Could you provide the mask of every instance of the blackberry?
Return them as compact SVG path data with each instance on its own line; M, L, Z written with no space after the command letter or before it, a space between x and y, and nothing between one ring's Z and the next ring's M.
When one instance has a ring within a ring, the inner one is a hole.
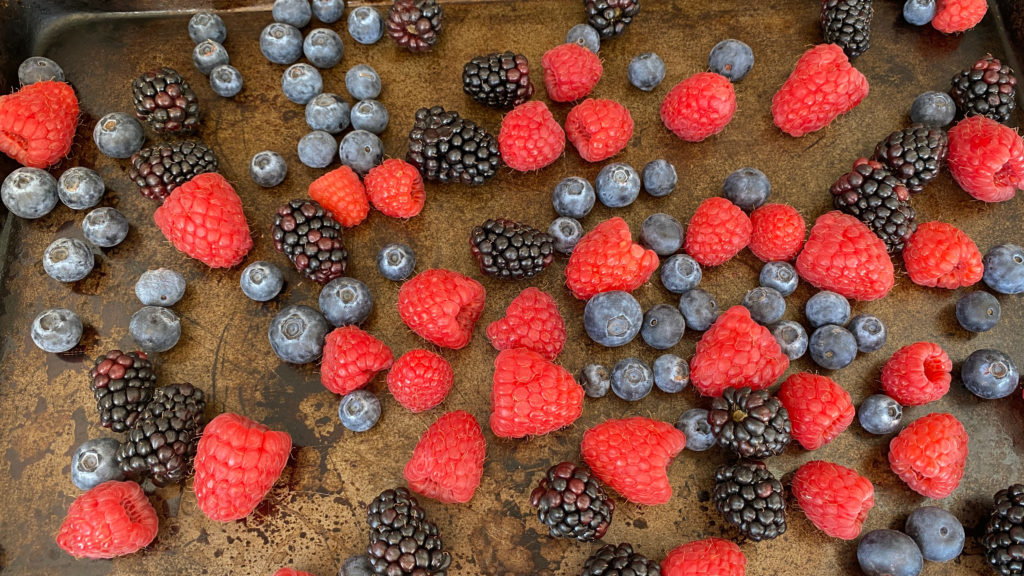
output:
M634 552L631 545L627 543L622 543L617 546L609 544L602 547L587 559L582 570L582 576L661 576L660 564Z
M622 34L640 10L640 0L584 0L584 5L587 24L596 29L602 39L606 39L616 37Z
M981 538L981 544L986 550L987 560L998 573L1007 576L1018 576L1024 573L1024 484L1014 484L1000 491L995 494L993 507Z
M734 464L722 466L716 470L712 499L717 509L728 523L735 525L746 537L755 542L778 537L786 532L786 508L782 485L767 469L763 462L746 460L742 460Z
M165 143L140 150L131 157L131 167L128 172L129 178L135 182L143 196L162 202L174 189L190 180L197 175L208 172L216 172L218 167L218 159L213 151L200 142L187 141L169 144Z
M963 70L953 77L950 94L962 116L983 115L1002 123L1007 123L1015 106L1015 89L1017 81L1010 67L989 54L975 63L970 69Z
M436 180L444 183L457 182L478 186L494 176L501 162L497 139L470 120L462 118L456 111L445 111L444 107L436 106L431 108L421 108L416 112L414 126L410 133L407 160L419 169L422 175L429 180Z
M551 236L525 224L505 219L488 219L481 225L474 228L470 237L471 251L483 274L500 279L511 280L533 277L543 271L554 260L554 242Z
M197 128L200 112L198 100L190 86L177 71L167 66L146 72L132 82L133 100L138 118L146 121L157 133L191 133Z
M100 414L101 425L117 432L124 432L131 428L152 398L156 380L156 376L151 363L144 352L133 352L125 353L115 349L98 358L89 374L92 381L90 388L94 394Z
M395 488L384 491L372 501L368 508L367 522L370 527L368 553L375 574L397 576L410 575L425 576L434 574L444 576L452 560L449 553L445 552L436 525L425 518L425 513L416 500L406 488Z
M156 390L152 399L129 431L127 438L118 451L117 461L121 469L128 478L139 479L148 475L157 487L179 482L188 476L197 447L200 434L205 423L205 401L203 391L190 384L184 383L161 387Z
M822 4L820 20L823 34L826 43L833 43L841 46L848 57L855 58L864 53L870 46L870 26L873 13L872 0L825 0Z
M530 99L534 92L534 87L530 78L529 62L524 55L508 51L501 53L494 53L473 58L463 67L463 91L479 103L495 108L510 109Z
M431 50L437 42L443 27L443 11L441 5L435 0L395 0L393 5L389 8L385 22L385 27L389 36L396 41L398 45L412 52L423 52Z
M765 458L783 453L790 442L792 429L788 413L780 401L765 390L755 391L748 387L741 388L726 388L721 396L713 399L709 413L709 420L719 445L735 453L743 458Z
M916 231L915 212L909 203L909 190L886 168L879 162L860 159L855 163L852 171L839 178L830 188L835 208L859 219L884 241L888 251L892 253L902 251L905 241Z
M295 199L277 209L272 230L272 236L276 249L284 253L304 276L323 285L344 274L347 264L347 251L340 240L341 226L316 202L311 200Z
M936 177L943 166L948 154L948 138L946 132L940 128L929 127L922 124L913 124L904 129L892 132L888 137L877 145L872 159L883 164L913 193L921 192L927 184Z
M537 511L539 520L548 526L550 536L557 538L574 538L580 541L593 541L603 537L612 519L614 508L614 501L609 498L595 477L587 468L568 462L563 462L548 469L545 476L530 495L530 503Z

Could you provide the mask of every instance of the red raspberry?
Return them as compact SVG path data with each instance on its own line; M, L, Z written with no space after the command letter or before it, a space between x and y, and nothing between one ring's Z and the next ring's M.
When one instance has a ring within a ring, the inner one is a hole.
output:
M252 247L252 240L240 199L229 182L218 173L203 173L174 190L154 213L154 221L166 238L179 250L213 268L230 268L240 263Z
M545 104L540 101L532 100L521 104L505 115L502 121L498 139L502 161L513 170L528 171L538 170L551 164L561 156L565 147L565 134L561 126L555 119Z
M888 395L904 406L913 406L922 405L940 399L950 390L952 363L948 355L939 345L929 342L918 342L903 347L896 351L883 367L881 374L882 387Z
M491 323L486 330L487 335L495 349L500 351L518 347L526 348L538 353L551 361L555 360L562 350L566 339L565 324L554 298L535 287L529 287L521 292L508 306L505 317Z
M456 349L463 348L469 343L476 323L484 308L486 293L484 288L479 282L454 271L442 269L427 269L404 283L398 292L398 309L400 317L411 330L424 339L438 346Z
M1001 202L1013 198L1016 190L1024 188L1024 140L1016 131L985 116L976 115L966 118L949 130L949 151L947 161L951 174L963 190L975 198L987 202Z
M638 504L655 505L668 502L673 494L667 475L667 468L676 455L685 448L686 436L670 424L638 416L622 419L610 419L586 431L583 436L581 451L584 460L600 480L615 490L628 501Z
M406 353L394 362L387 376L388 389L400 404L414 413L431 409L443 401L453 386L454 371L446 359L432 352L422 349L415 349Z
M784 204L766 204L753 211L750 216L752 229L749 248L756 257L765 262L776 261L790 261L796 258L802 247L806 236L806 225L803 218L794 207Z
M16 92L0 97L0 151L24 166L43 169L63 159L70 151L78 124L79 102L71 86L65 82L45 81L27 85Z
M681 545L671 550L661 564L661 576L744 576L747 560L744 554L737 544L731 541L718 538L709 538L704 540L694 541Z
M553 102L568 102L577 100L589 95L600 79L603 71L601 61L596 54L576 43L571 43L558 46L547 51L542 58L542 65L544 69L544 83L548 94Z
M807 373L796 373L789 376L780 387L777 396L789 414L792 426L792 435L806 450L814 450L830 442L852 423L855 413L850 394L828 377Z
M967 31L980 23L987 11L987 0L937 0L936 12L931 22L932 26L938 31L948 34Z
M797 258L795 267L801 277L817 288L838 293L849 299L867 301L881 298L888 294L894 283L894 269L884 242L857 218L837 211L831 211L819 217L812 228L803 249Z
M275 572L273 576L315 576L311 573L297 570L293 568L289 567L282 567Z
M552 363L536 352L522 348L501 351L494 362L494 368L490 427L496 436L508 438L520 438L531 435L541 435L570 425L581 415L584 391L567 370L560 366Z
M134 482L107 481L94 487L74 500L61 526L56 540L59 547L76 558L112 558L136 552L151 543L159 531L157 513L138 484Z
M698 207L690 221L685 234L684 250L700 264L707 267L721 265L732 258L748 245L752 232L751 221L742 209L723 197L712 197L703 201Z
M574 249L565 268L566 284L576 298L586 300L599 293L617 290L630 292L644 284L659 265L659 259L654 251L645 249L639 244L633 242L628 225L622 218L614 217L599 224L582 238Z
M710 72L702 72L694 75L680 82L667 93L661 104L660 113L661 120L666 127L680 138L689 142L698 142L723 130L731 120L736 109L736 102L734 88L731 82L722 75Z
M627 108L614 101L603 99L587 99L571 109L566 118L565 129L568 138L583 159L589 162L598 162L610 158L625 148L633 134L634 122Z
M335 329L326 336L323 352L323 362L321 368L321 381L325 388L336 394L344 395L367 385L379 371L388 369L393 363L392 351L381 341L356 326L344 326Z
M421 437L404 469L404 476L412 491L445 503L465 503L470 501L482 478L486 447L485 439L479 425L472 415L464 411L455 411L444 414L428 428Z
M842 48L834 44L821 44L811 48L800 57L793 71L772 99L772 111L774 122L783 132L796 137L822 129L837 117L850 111L858 105L868 93L869 85L864 75L851 65Z
M963 476L968 452L968 436L964 427L953 415L945 413L932 413L913 422L891 440L888 459L893 472L903 480L914 491L928 498L937 499L945 498L955 490Z
M195 473L193 485L199 507L211 520L225 522L241 519L250 514L280 477L287 462L292 445L291 437L285 432L273 431L264 425L237 414L222 413L207 424L199 441L194 463Z
M912 281L922 286L952 289L973 285L982 279L983 273L982 255L973 240L966 234L950 224L935 221L920 224L915 232L906 242L903 251L904 262L909 276Z
M358 175L348 166L342 166L336 169L326 173L312 182L309 186L308 192L310 197L317 202L333 216L336 221L344 227L354 227L365 220L369 212L369 202L365 188Z
M414 166L400 159L387 159L367 173L364 180L366 196L373 207L385 215L396 218L411 218L420 214L424 206L426 197L422 176Z
M794 474L791 483L791 493L798 506L817 528L829 536L846 540L853 540L859 536L862 525L874 503L874 490L871 481L850 468L824 461L809 461L801 466Z
M702 336L696 347L696 352L691 363L691 382L703 396L720 396L725 388L748 386L757 391L772 385L788 367L790 361L768 329L752 320L748 310L741 306L734 306L722 314Z

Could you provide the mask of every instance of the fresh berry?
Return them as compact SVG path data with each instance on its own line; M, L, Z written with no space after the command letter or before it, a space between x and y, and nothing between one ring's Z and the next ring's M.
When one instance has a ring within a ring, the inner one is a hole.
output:
M802 372L790 375L783 383L778 392L779 399L788 412L792 426L792 435L806 450L814 450L830 442L851 424L855 415L855 410L849 393L828 377Z
M754 63L754 55L749 45L741 41L733 39L727 39L717 43L710 52L708 58L708 67L711 72L719 74L723 76L733 83L741 81L750 71Z
M395 0L387 13L385 24L388 35L401 47L413 53L429 51L436 45L443 27L443 12L442 5L435 0Z
M330 133L321 130L317 130L304 135L297 144L297 154L301 163L306 166L313 168L324 168L331 164L338 153L338 143Z
M131 157L131 167L128 171L128 176L139 188L139 192L145 197L163 202L172 191L201 173L216 172L218 168L218 158L212 150L199 142L187 141L170 144L161 144L141 150Z
M53 80L54 81L65 82L65 77L63 69L53 60L45 57L37 56L27 58L18 66L18 77L19 83L23 86L34 83Z
M487 336L494 348L498 351L521 347L529 349L540 354L548 360L554 361L561 352L566 340L565 324L554 298L535 287L529 287L522 291L510 303L506 309L504 317L491 323L486 330Z
M115 349L96 359L93 369L89 373L91 380L90 389L94 395L100 416L100 424L116 432L125 432L132 428L152 398L156 379L152 364L144 352L133 352L125 353Z
M715 473L715 483L711 501L727 523L736 526L745 537L755 542L777 538L786 532L786 506L782 484L774 477L763 462L747 460L741 460L735 464L720 466Z
M311 6L309 0L275 0L272 7L272 14L274 21L288 24L300 29L304 27L309 23L312 16Z
M857 548L857 558L860 569L867 576L918 576L923 568L923 557L917 545L909 536L895 530L885 529L879 529L868 532L859 542Z
M570 28L566 36L565 43L571 43L578 44L586 48L595 54L599 52L601 40L601 36L595 28L587 24L580 23Z
M574 107L566 117L565 130L568 139L574 146L582 158L589 162L597 162L610 158L625 148L633 134L634 122L628 110L622 105L614 101L605 99L587 99Z
M477 263L482 274L504 280L515 280L534 277L541 272L554 261L554 250L553 239L548 235L526 224L506 219L488 219L479 226L474 227L470 235L470 251Z
M871 21L873 14L873 5L872 0L824 0L821 7L820 19L824 42L839 45L850 58L855 58L864 53L870 46Z
M300 571L290 567L282 567L275 572L272 576L315 576L310 573L304 571Z
M903 252L904 262L911 281L923 286L951 289L970 286L982 279L983 273L982 255L971 238L955 227L946 223L935 221L921 224L907 242Z
M657 254L632 241L630 229L623 218L613 217L597 225L581 239L574 249L565 268L566 284L576 298L586 300L599 293L615 290L631 292L647 282L659 263Z
M136 552L147 546L156 537L158 530L158 515L138 483L111 481L98 485L76 499L71 505L57 535L57 544L61 549L77 558L112 558Z
M988 292L978 291L965 294L957 300L955 311L956 318L961 327L970 332L978 333L990 330L998 323L1001 313L1001 308L998 300Z
M521 438L527 436L542 435L570 425L581 415L584 391L565 368L552 363L536 352L523 348L500 351L494 363L493 385L491 399L490 428L496 436L504 438Z
M839 178L830 188L834 208L857 218L865 224L885 242L888 252L899 252L916 229L915 212L909 202L910 192L905 185L880 163L861 158L854 163L852 170Z
M525 55L506 52L474 57L463 68L463 91L477 102L494 108L509 109L516 107L530 99L535 91L531 81L529 63Z
M872 434L883 435L895 432L901 424L903 407L895 400L883 394L874 394L866 398L861 404L858 410L858 421L863 429Z
M635 298L625 291L610 291L598 294L591 298L586 304L583 317L585 330L590 338L599 345L607 347L617 347L622 346L632 341L641 330L644 323L641 307Z
M512 169L520 171L534 171L548 166L561 156L565 147L565 133L544 103L540 101L534 100L520 104L503 117L498 138L498 143L502 161Z
M723 183L721 195L747 212L751 212L765 204L771 193L771 182L762 171L751 167L743 167L729 174Z
M264 57L272 63L286 65L296 62L302 55L302 48L303 38L301 32L296 27L283 23L275 22L268 25L262 30L259 41L260 50Z
M413 128L409 134L409 142L406 160L418 168L426 180L473 185L480 185L494 176L502 161L498 140L474 122L464 118L454 111L446 111L442 106L417 109Z
M105 191L105 185L102 178L93 169L77 166L69 169L62 173L58 181L57 193L59 198L65 205L74 210L82 210L91 208L99 203Z
M323 351L323 362L321 368L321 383L333 393L343 395L366 386L378 372L389 369L393 362L392 352L385 344L368 333L355 326L342 326L327 334Z
M646 92L649 92L658 86L664 79L666 72L666 67L663 61L656 53L650 52L646 52L638 55L631 60L628 66L627 75L630 83L635 87Z
M708 419L709 411L701 408L692 408L683 412L674 426L686 435L686 449L699 452L707 450L717 444L717 438Z
M609 419L587 430L583 436L581 451L584 460L600 480L633 504L656 505L668 502L673 494L667 475L667 467L675 457L685 446L686 436L670 424L638 416L622 419ZM625 446L630 446L630 450L621 450Z
M810 49L801 56L790 75L772 98L772 113L775 125L791 136L798 137L824 128L837 117L854 109L868 93L869 87L865 76L850 64L841 47L834 44L820 44Z
M812 327L817 328L829 324L845 326L850 317L851 308L847 299L837 293L829 291L820 291L809 298L805 305L805 316Z
M709 293L699 288L695 288L682 293L679 300L679 308L683 316L688 329L702 332L709 329L719 316L719 310L715 298Z
M147 71L132 82L132 96L137 118L145 120L155 132L174 135L191 133L197 129L200 117L200 110L197 97L189 85L178 72L171 68L165 67Z
M303 42L303 52L307 60L317 68L326 69L332 68L340 62L344 52L341 38L337 33L328 28L315 28L307 34Z
M936 0L906 0L903 6L902 13L904 20L909 24L916 26L922 26L931 22L935 15L936 9Z
M875 316L864 314L859 314L851 319L846 328L854 335L857 345L858 352L864 353L868 353L876 351L883 347L887 340L887 330L884 324Z
M83 218L82 225L83 236L91 243L102 248L110 248L118 245L126 238L130 227L126 218L116 209L108 207L101 207L91 211Z
M303 276L322 284L343 275L347 267L348 252L341 243L341 225L315 201L295 199L277 209L271 231L271 236L277 250L284 253ZM311 187L317 184L316 180Z
M752 253L763 261L790 261L795 259L803 245L806 234L806 226L802 216L792 206L784 204L765 204L754 210L750 215L750 220L752 229L749 247Z
M673 354L664 354L655 359L653 364L654 382L655 386L664 392L672 394L682 391L689 384L689 365L685 360Z
M710 538L702 540L689 542L671 550L661 564L661 572L663 576L744 576L747 562L746 557L738 545L731 541L718 538Z
M796 261L796 269L801 277L819 289L830 290L850 299L867 301L882 298L890 291L894 283L894 269L884 242L865 225L854 217L834 210L817 218L803 249Z
M142 304L148 306L160 306L169 307L177 303L184 295L186 287L186 282L183 276L176 271L164 268L160 268L145 271L135 283L135 294Z
M1001 351L993 349L980 349L971 353L961 366L960 373L961 379L967 389L978 397L985 399L994 399L1003 398L1013 393L1017 388L1019 381L1019 372L1014 362L1008 355Z
M276 315L269 326L268 337L272 348L277 356L285 362L296 364L310 363L320 358L323 352L325 337L330 329L329 324L319 312L307 306L301 305L293 305L284 308Z
M400 243L394 243L384 246L377 255L377 268L381 275L387 279L394 281L403 281L411 275L415 265L415 255L412 249L408 245Z
M1018 294L1024 291L1024 249L1014 244L1002 244L992 248L983 256L983 265L984 269L983 280L988 287L1001 294Z
M12 171L4 178L0 193L3 203L14 215L27 219L36 219L50 213L57 204L59 200L58 182L47 172L41 169L27 167L23 167Z
M282 75L281 88L287 99L294 103L304 106L323 90L323 80L318 70L314 67L305 63L296 63L288 67Z
M971 116L961 121L948 131L949 151L947 164L953 177L962 189L976 199L986 202L1001 202L1013 198L1016 190L1024 187L1024 139L1012 129L984 116Z
M990 55L975 62L971 68L962 71L953 77L950 94L962 116L983 115L1003 124L1009 120L1016 105L1015 96L1017 80L1011 67Z
M218 95L225 98L232 98L240 92L243 86L243 78L238 69L229 65L225 64L216 67L211 70L209 77L211 89Z
M159 387L129 431L126 440L120 447L116 459L121 469L127 477L137 481L147 476L157 487L181 482L190 474L200 435L206 422L204 413L206 404L203 391L188 383Z
M594 398L601 398L605 396L610 389L611 379L610 373L604 366L597 364L588 364L581 370L577 376L578 383L582 386L587 397Z
M214 68L229 64L229 55L226 49L219 43L211 39L207 39L197 44L193 51L193 64L200 73L204 75L209 76Z
M611 390L618 397L629 402L639 401L650 393L654 385L652 368L645 362L636 357L630 357L618 361L613 368L611 375Z
M350 556L343 561L337 576L374 576L375 573L370 559L367 554L359 554Z
M132 315L129 326L129 333L142 349L148 352L164 352L174 347L180 339L181 333L181 325L178 316L168 308L157 306L145 306Z
M773 261L771 262L766 262L759 273L759 284L764 287L773 289L777 291L784 297L791 295L797 288L799 281L799 277L793 265L788 262L783 262Z
M562 462L549 468L537 487L530 493L530 505L537 509L538 519L549 528L549 535L554 538L574 538L582 542L594 541L602 538L612 520L615 504L606 494L603 488L590 471L585 467L576 465L571 462Z
M950 95L944 92L928 91L919 95L914 101L910 110L910 119L912 123L918 123L937 128L944 128L953 122L956 114L956 106ZM908 0L908 3L923 1L921 0ZM922 0L933 2L935 0Z
M351 97L357 100L377 99L382 89L382 83L380 77L374 68L366 64L358 64L347 71L345 77L345 86Z
M626 29L639 12L640 8L640 0L584 0L584 5L587 24L597 30L602 39L608 39L620 36Z
M401 285L398 295L398 310L403 322L417 335L438 346L456 349L464 348L471 339L474 327L484 308L486 294L483 286L478 282L459 273L443 269L427 269Z
M101 118L97 123L93 132L93 140L101 154L114 158L128 158L140 150L145 141L145 134L141 125L136 119L122 112L111 112Z
M240 278L240 285L243 292L246 296L255 301L264 302L271 300L279 294L283 286L284 281L282 272L275 264L265 261L256 261L246 267L243 271Z
M0 151L7 155L23 166L42 169L54 164L67 156L71 148L79 118L79 103L72 87L67 83L52 80L32 83L9 95L0 96Z
M350 114L350 120L352 128L356 130L362 130L379 135L386 129L389 121L389 114L386 108L378 100L361 100L351 107Z
M556 102L571 102L588 96L601 78L603 71L601 62L597 55L579 44L567 43L548 50L543 56L542 61L544 72L544 83L549 97Z
M369 171L364 180L366 195L373 207L388 216L399 218L410 218L420 214L425 203L425 191L421 175L415 167L400 159L388 159Z
M642 171L643 188L653 197L661 197L669 195L675 188L678 180L678 177L674 165L665 159L657 159L649 162L645 165Z
M343 426L350 431L359 433L367 431L373 428L379 420L381 413L381 407L379 399L371 391L364 389L357 389L346 394L341 398L338 411L339 419Z
M204 11L194 14L190 19L188 25L188 31L190 39L195 43L198 43L208 39L221 43L225 41L227 32L226 27L221 17L216 14L211 12Z
M935 178L944 166L948 151L948 136L944 130L919 124L912 124L906 128L894 132L876 146L872 159L882 163L908 188L909 192L914 193L922 191L926 185Z
M596 197L593 186L586 179L576 176L571 176L560 181L553 190L552 201L555 212L561 216L577 219L583 218L590 212L594 205ZM508 156L503 154L504 160L508 163Z
M319 309L326 319L335 327L350 325L360 326L368 319L373 306L373 299L369 289L366 284L356 278L340 277L331 281L322 288L318 300Z
M827 324L815 329L811 334L808 343L808 350L813 361L819 366L828 370L839 370L849 365L855 359L857 351L857 343L855 338L848 330L841 326L833 324Z
M669 256L679 251L683 243L683 227L674 217L663 213L654 213L643 221L641 228L641 243L652 250L660 256Z
M962 551L965 541L965 532L962 524L955 516L943 509L933 506L924 506L915 510L907 517L904 532L916 542L925 560L939 562L948 562L958 557Z
M331 24L340 20L344 13L345 4L343 0L312 0L311 3L312 16L321 22L327 24Z
M435 353L422 349L414 349L404 354L394 362L387 375L387 385L390 392L401 405L415 413L431 409L443 401L453 386L454 372L447 360Z
M860 534L862 525L874 504L874 488L870 480L847 467L824 461L814 460L803 464L794 474L791 481L791 492L796 505L816 527L830 537L853 541Z
M711 72L703 72L692 76L680 82L667 93L661 104L660 115L663 125L686 142L699 142L725 129L735 113L736 103L734 88L731 82L724 76Z
M993 507L989 513L983 534L979 539L981 544L985 549L986 558L993 569L1004 576L1013 576L1021 573L1024 562L1024 555L1020 549L1018 534L1024 521L1024 484L1014 484L995 493Z
M700 266L691 256L684 254L674 254L662 263L659 277L663 286L670 292L680 294L687 292L696 288L702 279L702 270Z
M677 307L665 304L658 304L648 310L644 315L641 336L647 345L657 350L666 350L676 345L681 338L685 329L685 320Z
M719 445L742 458L765 458L781 454L789 444L791 440L792 425L787 410L777 397L772 396L765 390L752 390L748 387L724 389L719 397L713 398L709 411L708 420Z
M218 173L203 173L175 189L154 214L154 220L157 226L177 249L213 268L230 268L241 262L252 247L252 240L239 197L229 182Z
M287 165L283 157L279 154L270 150L264 150L254 155L251 160L249 172L252 179L257 185L266 188L274 187L280 184L285 178L287 174Z
M89 490L105 482L124 480L124 474L117 463L116 456L121 444L116 438L103 437L88 440L77 447L72 457L71 478L74 485L81 490Z
M627 164L618 162L608 164L602 168L597 177L595 186L597 199L605 206L613 208L618 208L630 205L638 197L641 184L640 176L633 167Z
M740 208L725 198L712 197L705 200L698 206L687 227L684 247L686 252L703 266L708 267L724 264L747 246L751 238L752 226L749 218Z
M741 303L750 313L752 319L762 325L771 325L781 320L786 308L785 301L781 293L772 288L758 287L747 291Z
M425 512L406 488L396 488L382 491L367 508L367 523L370 527L367 554L375 574L402 576L443 576L451 564L451 556L445 550L436 525L426 518Z
M881 382L884 392L904 406L917 406L938 400L949 391L951 379L952 362L944 350L936 344L929 342L918 342L903 347L896 351L883 367L881 374Z
M803 326L794 321L784 320L770 327L772 335L775 339L784 355L791 361L796 360L804 356L809 345L809 338Z
M957 488L963 475L968 451L968 436L963 426L954 416L944 413L932 413L913 422L891 440L888 459L893 472L903 480L912 489L923 496L934 499L945 498Z
M347 21L347 29L351 37L360 44L369 45L375 44L384 35L384 25L383 20L378 10L372 6L360 6L352 9L349 13Z
M420 438L409 461L405 465L404 476L412 491L445 503L465 503L470 501L482 478L486 448L482 430L473 415L461 410L444 414L429 427Z

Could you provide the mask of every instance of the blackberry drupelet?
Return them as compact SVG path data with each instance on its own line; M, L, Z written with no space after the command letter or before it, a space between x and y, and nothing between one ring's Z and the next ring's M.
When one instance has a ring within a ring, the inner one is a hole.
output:
M441 5L435 0L395 0L393 4L388 11L385 23L386 30L389 36L396 41L398 45L412 52L422 52L429 51L437 42L443 26L443 11Z
M1005 576L1019 576L1024 573L1024 484L1015 484L996 493L994 505L985 528L984 534L980 540L986 551L986 557L996 572Z
M721 396L713 399L708 418L714 434L718 439L718 444L744 458L765 458L782 453L791 441L791 424L788 413L779 400L764 390L755 391L748 387L742 388L726 388Z
M476 101L487 106L500 109L510 109L530 99L534 92L534 87L530 78L529 62L524 55L507 51L502 53L494 53L473 58L463 67L463 90Z
M125 353L115 349L98 358L89 374L92 381L90 388L94 394L100 414L101 425L117 432L125 432L133 425L152 398L156 379L152 364L143 351Z
M603 546L587 559L582 570L582 576L661 576L660 566L657 562L653 561L638 553L634 553L631 545L627 543L622 543L617 546L611 544Z
M497 139L470 120L462 118L456 111L445 111L443 107L436 106L431 108L421 108L416 112L414 126L410 133L407 160L416 167L427 180L436 180L444 183L457 182L478 186L494 176L501 162Z
M859 219L884 241L888 251L892 253L902 251L905 241L916 231L915 212L909 203L910 191L886 168L879 162L860 159L855 163L852 171L839 178L830 188L835 208Z
M870 26L873 13L872 0L826 0L822 3L820 19L823 35L826 43L833 43L839 45L850 59L855 58L864 53L870 46Z
M198 99L188 83L173 68L164 67L146 72L132 82L133 100L138 118L146 121L157 133L190 133L197 128L200 113Z
M435 524L425 518L425 513L416 500L406 488L395 488L384 491L372 501L368 508L367 522L370 526L368 553L372 565L376 574L391 576L411 576L444 575L451 561L450 555L443 550L443 544Z
M530 505L537 509L539 520L548 526L550 536L557 538L574 538L580 541L592 541L602 538L611 522L614 510L614 501L609 498L593 474L585 467L577 466L570 462L563 462L548 469L545 476L530 495Z
M584 0L584 5L587 23L599 32L601 38L606 39L616 37L622 34L640 10L640 0Z
M888 137L877 145L872 159L883 164L913 193L921 192L927 184L936 177L944 165L948 154L948 137L943 129L930 127L920 124L913 124L904 129L892 132Z
M343 275L347 265L348 254L341 241L341 226L315 201L303 199L295 199L277 209L272 230L272 236L276 249L288 256L298 270L306 277L323 284Z
M786 532L786 508L782 485L767 469L763 462L746 460L742 460L734 464L722 466L715 472L715 485L711 499L727 523L737 526L746 537L755 542L778 537Z
M156 390L152 399L128 433L127 439L122 443L117 455L117 463L128 478L140 479L148 475L158 487L182 481L188 476L205 420L205 401L203 392L189 383L161 386Z
M962 71L953 77L950 95L962 116L983 115L1002 123L1007 123L1016 105L1015 96L1017 80L1011 67L990 55L986 55L970 68Z
M481 225L474 228L470 235L471 252L477 261L481 271L485 275L505 280L512 280L532 277L543 271L554 260L554 239L548 234L521 223L505 219L488 219Z
M213 151L200 142L188 141L169 144L165 143L141 150L132 156L128 175L139 187L142 196L162 202L174 189L190 180L195 176L203 173L218 171L218 158Z

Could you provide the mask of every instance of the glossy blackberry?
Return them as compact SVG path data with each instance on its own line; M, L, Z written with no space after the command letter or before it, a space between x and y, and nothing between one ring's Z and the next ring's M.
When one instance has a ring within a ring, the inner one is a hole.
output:
M132 82L133 100L138 118L145 121L158 133L190 133L196 129L199 121L200 111L198 99L188 83L173 68L164 67L146 72Z
M160 387L155 392L153 398L129 431L127 438L118 451L117 460L121 469L128 478L137 479L149 476L158 487L183 481L190 472L191 464L196 452L200 434L206 421L204 413L206 405L203 392L189 383Z
M948 138L945 131L940 128L929 127L922 124L913 124L904 129L892 132L888 137L877 145L872 159L885 165L897 179L901 180L911 193L921 192L927 184L936 177L944 165L948 152Z
M718 440L718 444L744 458L765 458L782 453L791 441L791 423L787 411L780 401L765 390L752 391L748 386L743 388L726 388L721 396L713 399L709 412L709 421Z
M1016 105L1015 98L1017 80L1011 68L989 54L975 63L970 69L963 70L953 77L950 93L961 115L965 116L982 115L1003 123L1008 121Z
M995 494L993 507L981 538L981 544L985 548L987 560L997 573L1007 576L1018 576L1024 573L1024 484L1014 484Z
M597 30L602 39L606 39L616 37L622 34L640 10L640 0L584 0L585 15L588 24Z
M870 46L870 28L873 11L872 0L825 0L822 4L820 20L823 34L826 43L833 43L839 45L850 58L855 58L864 53Z
M728 523L736 525L746 537L755 542L778 537L786 532L786 508L782 485L767 469L763 462L746 460L741 460L735 464L723 466L716 470L712 499L717 509Z
M208 172L216 172L218 167L218 159L214 151L199 142L187 141L169 144L165 143L140 150L131 157L131 167L128 171L129 178L135 182L143 196L162 202L174 189L190 180L197 175Z
M563 462L549 468L537 487L530 494L530 503L537 511L539 520L548 527L550 536L557 538L574 538L580 541L592 541L602 538L612 520L615 505L613 500L608 497L596 478L586 467L578 466L570 462Z
M856 162L852 171L839 178L830 188L835 208L859 219L884 241L890 253L902 251L905 241L916 231L915 212L909 202L910 191L886 168L878 162L861 159Z
M529 63L525 55L507 51L502 53L494 53L473 58L463 67L463 90L476 101L490 107L502 109L510 109L530 99L534 92L534 87L531 81Z
M661 571L659 564L638 553L634 552L631 545L627 543L622 543L617 546L609 544L602 547L587 559L581 572L582 576L661 576Z
M304 276L322 284L326 283L344 274L347 264L348 254L341 241L341 226L317 202L310 200L296 199L281 207L277 211L272 229L272 235L276 248L287 256Z
M117 432L125 432L134 424L153 396L156 376L151 363L144 352L133 352L125 353L115 349L98 358L89 374L92 381L90 387L94 394L100 414L100 424Z
M474 228L470 237L471 251L483 274L500 279L511 280L533 277L543 271L554 259L554 242L551 236L525 224L505 219L488 219L481 225Z
M388 12L385 22L385 27L388 34L400 46L412 52L423 52L428 51L436 45L443 27L443 11L441 5L435 0L395 0Z
M501 163L499 148L496 138L470 120L462 118L456 111L445 111L444 107L436 106L431 108L421 108L416 112L414 126L409 135L409 150L406 159L419 169L424 178L445 183L456 182L478 186L494 176Z
M445 575L452 558L443 548L443 542L434 523L426 519L424 511L406 488L387 489L374 499L368 507L367 522L370 528L368 554L375 573L390 576L409 576Z

